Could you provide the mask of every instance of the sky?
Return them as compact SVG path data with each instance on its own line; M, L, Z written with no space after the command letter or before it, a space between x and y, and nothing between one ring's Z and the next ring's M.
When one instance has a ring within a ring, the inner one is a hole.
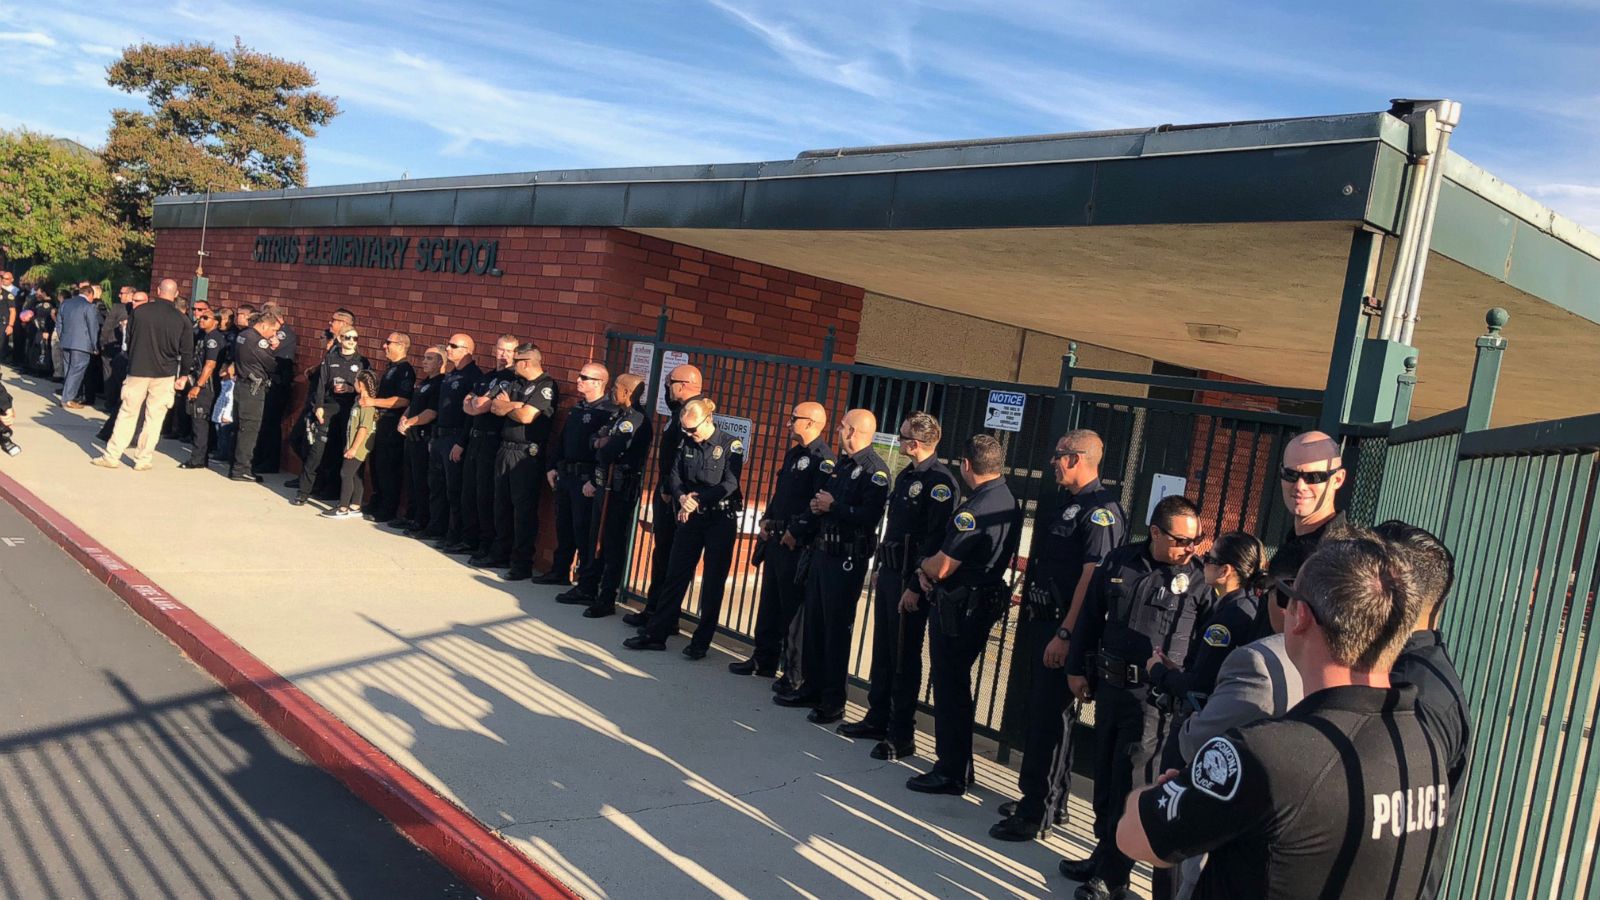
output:
M809 0L589 0L583 3L456 3L443 0L275 0L271 2L0 0L0 128L25 127L101 146L114 108L144 108L142 99L106 87L104 71L124 46L139 42L205 41L228 47L236 37L255 49L308 64L344 112L307 144L312 185L543 169L787 159L806 149L1374 111L1396 97L1456 99L1465 111L1451 147L1538 200L1600 232L1600 0L1509 0L1495 3L1367 2L1078 2L1074 0Z

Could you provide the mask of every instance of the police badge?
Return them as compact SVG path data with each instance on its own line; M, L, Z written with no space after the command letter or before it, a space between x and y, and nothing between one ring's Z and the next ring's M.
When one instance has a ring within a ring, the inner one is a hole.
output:
M724 452L721 446L713 447L712 455L713 459L719 459L723 456Z
M1185 573L1178 573L1172 579L1170 583L1170 589L1173 594L1183 594L1187 589L1190 584L1189 576Z
M1081 509L1081 506L1077 504L1073 504L1063 510L1062 517L1065 520L1069 520L1075 517Z
M922 493L923 485L921 481L912 481L908 488L908 496L911 498L916 498Z
M811 460L810 456L803 456L798 459L795 465L795 471L803 471L809 468Z

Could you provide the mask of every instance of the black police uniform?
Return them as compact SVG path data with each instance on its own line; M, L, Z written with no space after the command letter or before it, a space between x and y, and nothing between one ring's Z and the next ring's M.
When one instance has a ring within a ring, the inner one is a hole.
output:
M271 374L263 411L263 431L271 436L269 440L258 443L254 458L255 471L266 473L279 472L281 463L284 412L288 407L295 377L295 360L298 349L297 336L289 324L283 323L276 336L275 363Z
M453 449L464 444L467 418L461 403L478 383L483 373L473 360L443 376L437 395L436 417L430 447L430 520L428 536L440 538L440 549L461 549L463 544L463 495L462 460L451 461Z
M467 431L461 443L463 447L462 464L461 541L473 551L472 563L483 565L503 565L507 560L495 558L495 470L503 419L486 409L483 413L467 416ZM514 372L507 368L480 374L470 393L478 397L492 397L506 389L517 380Z
M1432 852L1444 837L1458 810L1440 746L1418 715L1416 689L1409 684L1383 688L1350 685L1330 688L1309 695L1280 719L1259 721L1204 743L1179 777L1140 796L1137 814L1154 853L1169 862L1210 852L1194 895L1199 900L1218 898L1391 898L1420 896L1439 862Z
M649 420L643 410L636 407L616 407L609 422L596 435L594 482L599 489L597 514L600 520L600 548L596 563L580 574L579 591L592 599L584 616L596 618L613 614L633 536L634 518L641 491L644 469L652 438Z
M196 381L194 387L198 387L198 394L187 402L190 417L193 424L193 445L191 454L187 462L189 467L196 468L208 466L211 429L211 412L217 396L218 373L221 366L220 360L225 342L221 333L214 329L201 335L195 342L193 359L190 368L190 377ZM199 381L208 362L213 366L211 376L203 381Z
M914 741L916 709L922 682L922 658L928 611L925 604L912 613L900 613L899 604L906 585L915 582L914 572L924 559L937 553L946 537L948 526L961 499L957 478L945 464L934 456L903 468L898 475L888 501L884 536L877 555L877 581L873 597L874 626L867 712L855 730L858 736L878 736L889 745L875 750L888 759L907 754Z
M593 442L600 430L609 424L616 411L615 405L603 396L593 402L581 399L568 411L560 436L556 439L552 463L556 473L556 520L557 546L551 569L551 575L562 578L572 575L571 583L578 584L586 567L592 565L596 542L593 528L596 523L594 513L602 498L597 490L595 498L584 497L583 487L593 482L596 460ZM568 599L575 602L585 597L581 590L568 594ZM574 558L578 568L573 575Z
M667 490L668 479L678 457L678 451L686 439L678 417L684 403L670 399L666 401L670 412L661 429L660 445L657 457L658 467L657 479L652 500L652 519L651 526L653 542L649 585L643 610L625 615L622 620L630 626L644 626L659 606L661 592L665 584L671 556L671 551L678 525L676 518L677 507Z
M406 508L403 524L407 533L427 533L430 517L429 453L428 446L433 430L433 422L409 427L403 437L406 484ZM434 375L417 383L405 411L405 417L413 418L430 409L437 411L437 395L444 376Z
M1009 605L1011 592L1004 576L1016 554L1021 539L1022 511L1002 476L978 485L959 507L946 528L939 551L961 564L924 599L921 605L929 606L929 647L935 711L936 761L928 775L915 777L907 784L914 789L961 794L972 781L973 758L972 739L975 711L971 681L972 668L988 644L990 633Z
M1270 624L1260 613L1260 597L1250 590L1238 589L1215 601L1206 615L1200 618L1190 642L1191 652L1183 667L1168 667L1159 663L1149 670L1150 687L1153 701L1163 705L1172 715L1161 757L1160 769L1181 767L1184 762L1177 738L1186 717L1201 708L1214 688L1222 664L1234 649L1271 633Z
M337 347L326 354L320 364L312 391L313 401L308 407L304 421L309 450L299 480L297 498L302 501L309 497L318 483L336 475L346 436L346 427L357 396L355 386L358 374L370 367L367 361L360 353L344 354ZM329 458L330 465L324 465L327 448L331 443L336 449L334 457ZM323 413L323 423L317 423L316 412L319 408Z
M870 445L852 454L842 455L822 489L833 496L830 510L818 515L806 508L796 525L796 531L813 541L806 583L803 650L804 685L774 698L783 706L813 705L811 720L822 724L842 717L845 704L850 643L856 611L888 497L890 481L886 463Z
M1296 534L1291 526L1290 530L1279 546L1278 553L1286 548L1297 545L1304 545L1304 551L1307 557L1329 533L1336 535L1346 532L1350 527L1345 513L1340 512L1313 530L1304 534Z
M631 638L627 646L660 649L667 637L677 633L682 606L704 553L700 593L700 620L684 653L691 656L703 655L714 637L732 558L742 500L740 481L745 449L742 442L718 427L703 443L686 438L679 447L665 486L675 508L679 498L692 494L697 495L698 507L677 529L657 607L635 640Z
M407 360L388 364L379 382L375 397L381 399L399 398L407 402L388 408L378 408L371 455L374 491L366 509L373 521L386 522L398 515L405 468L405 440L398 430L398 424L415 390L416 382L415 369Z
M1096 874L1113 890L1127 884L1133 862L1116 848L1116 828L1126 796L1134 786L1152 783L1158 774L1156 762L1172 717L1148 702L1146 663L1157 646L1178 666L1186 663L1196 620L1209 608L1212 592L1197 561L1171 565L1154 561L1148 540L1117 548L1096 568L1068 655L1066 674L1089 677L1094 686L1095 720L1094 797Z
M1075 493L1057 489L1046 498L1036 516L1024 585L1011 685L1025 701L1020 710L1025 717L1023 756L1017 781L1021 795L1012 817L994 826L993 836L1015 839L1030 838L1063 814L1070 786L1072 746L1071 732L1079 714L1062 669L1044 666L1045 649L1058 635L1086 565L1099 564L1127 540L1127 519L1117 494L1096 479Z
M265 399L274 365L274 359L269 339L252 327L241 330L234 343L235 386L234 393L234 416L238 429L233 462L230 475L235 478L254 478L251 461L261 433ZM268 434L267 439L276 439Z
M1418 718L1440 750L1452 796L1459 800L1471 751L1472 723L1460 677L1440 632L1434 629L1412 633L1390 674L1391 682L1413 685L1417 692L1416 707ZM1454 822L1452 818L1428 838L1434 849L1427 882L1421 896L1430 900L1437 896L1453 839Z
M488 553L492 565L509 565L508 579L517 580L531 576L538 528L538 504L545 477L545 463L557 401L556 382L546 372L533 379L523 379L514 375L509 383L498 384L494 389L512 401L532 407L538 412L530 423L515 422L508 414L500 418L501 428L493 465L495 523L493 544Z
M796 580L798 559L805 550L793 528L835 467L835 455L820 436L805 444L794 444L786 453L760 525L764 534L760 597L754 633L754 650L749 662L732 664L740 674L773 675L782 661L786 680L791 687L799 684L801 666L794 651L799 646L784 647L791 635L791 628L804 600L804 583ZM794 534L795 549L784 548L782 538L785 533Z

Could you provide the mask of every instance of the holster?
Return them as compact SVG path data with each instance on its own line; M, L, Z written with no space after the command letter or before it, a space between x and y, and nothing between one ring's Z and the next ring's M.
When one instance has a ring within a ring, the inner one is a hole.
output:
M801 585L805 584L810 570L814 553L814 548L808 545L802 549L796 560L795 573L795 583Z
M881 570L894 572L905 578L909 571L907 545L904 541L885 541L877 547L877 558Z
M958 635L965 620L974 619L992 624L1004 614L1005 606L1009 601L1010 590L1006 584L984 587L965 586L948 588L941 585L934 588L931 598L942 634L950 638Z
M1040 582L1036 581L1030 583L1024 597L1024 601L1028 606L1030 613L1034 620L1041 620L1059 622L1066 616L1066 610L1058 598L1056 592Z

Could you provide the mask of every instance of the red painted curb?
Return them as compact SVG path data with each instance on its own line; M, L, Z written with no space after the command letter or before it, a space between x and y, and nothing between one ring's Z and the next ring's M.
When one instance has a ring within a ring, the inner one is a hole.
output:
M269 667L7 475L0 472L0 495L267 723L485 898L514 900L577 900L578 896L548 872L534 864L488 828L414 776Z

